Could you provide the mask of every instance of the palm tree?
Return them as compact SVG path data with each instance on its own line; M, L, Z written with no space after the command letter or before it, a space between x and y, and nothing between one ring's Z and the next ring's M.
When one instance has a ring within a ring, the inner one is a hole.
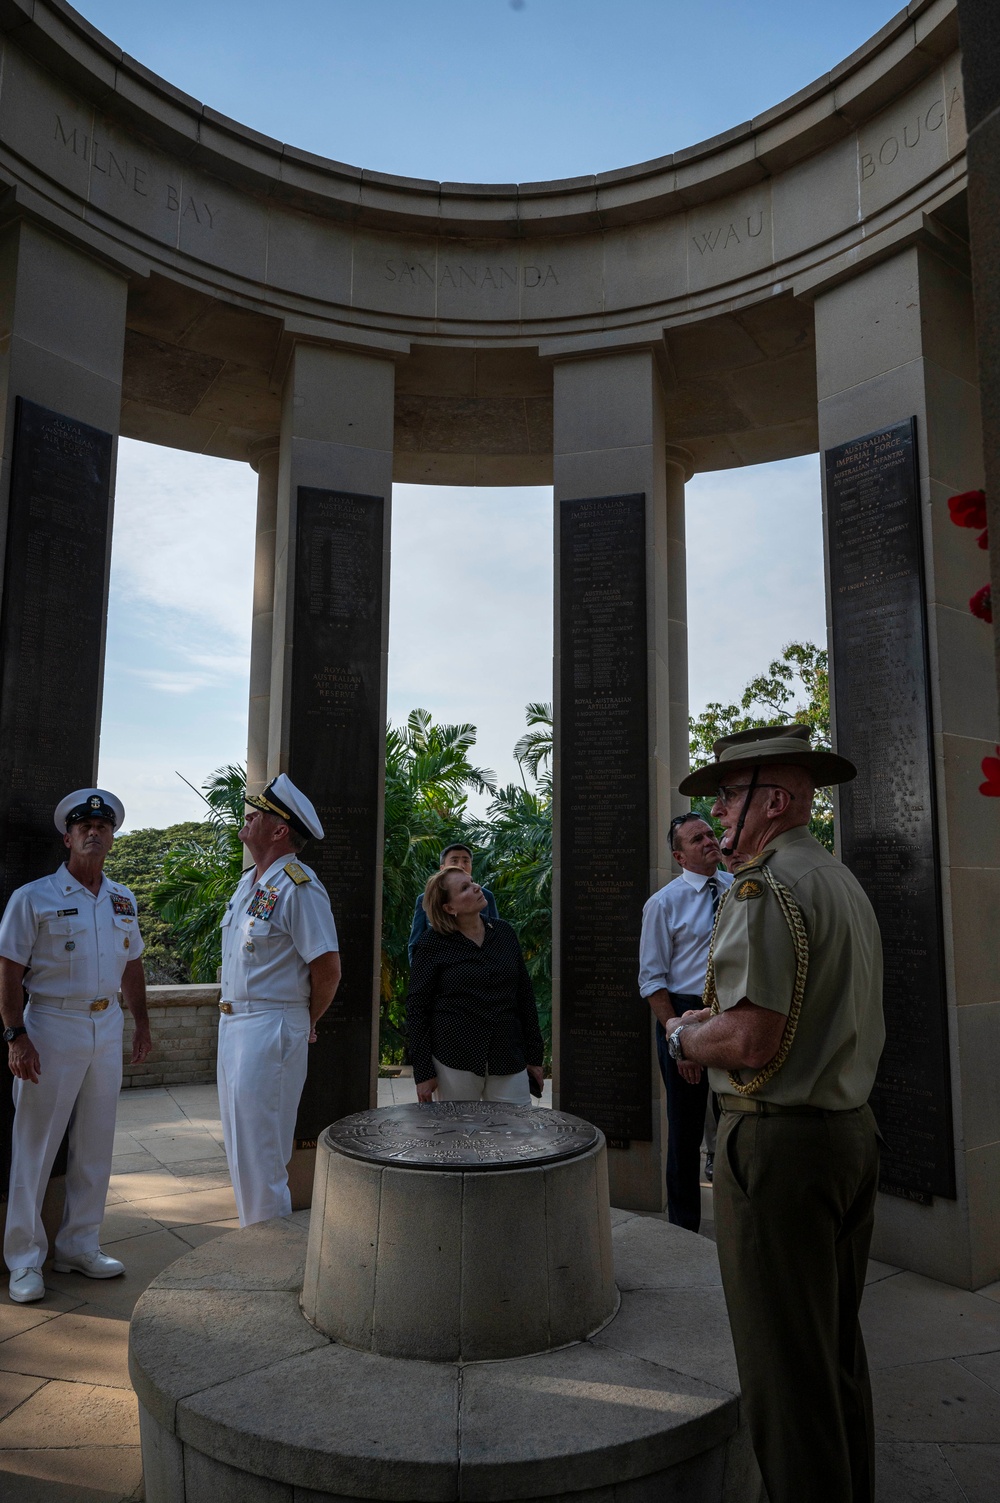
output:
M553 751L553 708L551 703L541 702L529 702L525 711L528 730L514 746L514 756L522 768L527 768L534 778L538 778L541 764L550 764Z
M178 951L188 964L193 981L214 982L221 959L221 938L219 928L226 904L243 873L244 849L237 836L244 817L246 774L242 767L231 765L218 768L196 792L209 809L206 834L180 842L164 856L163 878L151 896L154 907L172 927Z

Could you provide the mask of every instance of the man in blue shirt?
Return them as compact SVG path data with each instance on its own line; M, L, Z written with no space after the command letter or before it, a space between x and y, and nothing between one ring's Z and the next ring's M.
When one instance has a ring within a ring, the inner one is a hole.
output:
M445 847L441 852L439 870L444 870L450 867L460 869L468 875L472 874L473 854L469 847L459 842ZM408 960L411 965L416 944L428 928L428 921L422 906L423 892L417 894L411 930L408 942ZM499 917L494 896L488 888L483 885L482 892L487 900L487 906L482 915L485 922L495 922Z
M681 869L680 875L653 895L644 906L641 935L639 985L656 1018L657 1054L667 1093L668 1138L666 1175L668 1220L697 1233L701 1216L700 1157L708 1094L708 1075L698 1066L669 1058L666 1038L686 1009L700 1007L716 910L733 877L718 867L722 858L719 843L710 825L698 815L690 812L672 819L669 835L672 853Z

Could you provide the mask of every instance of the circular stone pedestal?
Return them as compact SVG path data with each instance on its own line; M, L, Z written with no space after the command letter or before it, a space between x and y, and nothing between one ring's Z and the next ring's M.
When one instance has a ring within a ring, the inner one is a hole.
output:
M603 1139L584 1123L536 1110L525 1132L496 1112L470 1114L464 1109L424 1111L421 1129L401 1134L396 1108L339 1123L322 1139L313 1212L272 1221L222 1236L180 1258L153 1281L136 1306L130 1333L130 1373L139 1400L146 1503L448 1503L452 1500L558 1499L565 1503L760 1503L760 1480L740 1414L735 1364L714 1247L708 1241L658 1220L608 1210ZM563 1339L573 1322L596 1333L548 1349L491 1360L468 1360L467 1350ZM413 1347L419 1339L463 1356L385 1355L374 1346ZM302 1306L347 1335L335 1339L305 1318ZM458 1169L442 1170L434 1156L443 1150ZM568 1122L558 1157L550 1150Z
M556 1111L481 1102L449 1102L430 1105L405 1105L360 1113L337 1122L319 1138L302 1310L313 1325L340 1343L384 1355L440 1361L486 1361L552 1349L593 1335L613 1314L618 1301L613 1276L605 1139L591 1124Z

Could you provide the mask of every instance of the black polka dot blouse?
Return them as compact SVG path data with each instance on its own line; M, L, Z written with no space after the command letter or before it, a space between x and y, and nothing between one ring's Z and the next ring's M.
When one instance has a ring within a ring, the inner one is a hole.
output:
M433 1077L432 1056L451 1068L482 1076L519 1074L527 1064L542 1065L544 1052L534 994L515 931L505 920L485 924L486 934L481 948L460 932L446 935L429 928L414 949L407 1006L408 1044L416 1082Z

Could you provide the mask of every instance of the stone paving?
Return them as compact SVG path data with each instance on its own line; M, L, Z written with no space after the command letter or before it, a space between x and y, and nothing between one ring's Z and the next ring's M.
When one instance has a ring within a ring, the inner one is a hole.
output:
M236 1229L235 1209L223 1151L215 1088L211 1084L128 1091L122 1094L114 1169L101 1244L125 1261L127 1275L107 1282L45 1271L47 1294L42 1303L18 1307L0 1293L0 1497L7 1503L119 1503L143 1497L136 1405L127 1374L127 1325L133 1306L151 1278L193 1246ZM873 1373L879 1443L878 1503L995 1503L1000 1494L1000 1283L973 1295L873 1261L862 1315ZM379 1104L415 1099L412 1080L380 1081ZM712 1192L706 1187L702 1197L710 1214Z

